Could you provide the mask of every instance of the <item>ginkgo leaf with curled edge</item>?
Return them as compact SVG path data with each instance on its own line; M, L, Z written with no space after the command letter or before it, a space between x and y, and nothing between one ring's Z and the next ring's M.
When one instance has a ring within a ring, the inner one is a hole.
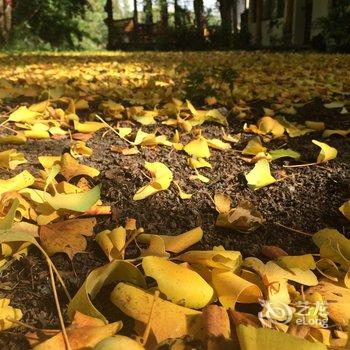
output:
M17 191L25 188L30 186L35 182L35 178L26 170L24 170L24 171L17 175L11 178L6 180L0 179L0 195L8 191Z
M22 312L20 309L10 306L10 299L4 298L5 299L0 299L0 331L8 330L9 329L17 326L18 325L14 323L9 320L9 318L18 321L23 317Z
M245 176L249 187L250 188L254 190L257 190L263 187L273 183L277 181L276 180L272 175L271 176L269 163L266 159L262 159L257 162L252 170Z
M210 152L207 141L204 137L200 136L191 141L183 147L183 150L190 155L193 156L200 158L206 158L210 157Z
M157 235L149 234L143 233L145 234L140 234L137 238L137 240L143 243L150 243L152 237L156 236L163 240L165 249L167 251L172 252L177 254L193 245L201 240L203 236L203 231L200 226L185 232L179 235Z
M200 309L207 305L213 300L214 292L211 286L196 272L188 268L155 256L148 256L143 258L142 265L145 275L153 278L157 281L159 290L166 295L169 300L179 305L196 309Z
M151 163L149 162L145 162L145 168L152 174L152 178L149 184L142 187L134 194L133 200L141 200L153 194L162 190L166 190L170 185L173 178L173 174L169 168L164 164L160 162L155 162Z
M319 154L317 159L317 163L323 163L333 159L337 157L337 149L334 148L326 144L327 143L320 142L316 140L312 140L313 143L321 148L321 150Z
M342 214L350 221L350 200L349 200L343 204L339 209Z
M86 175L91 177L95 177L99 175L100 173L98 170L92 167L86 166L88 165L81 164L68 153L64 153L62 156L60 163L61 167L60 173L65 177L67 181L76 176L82 175Z
M18 165L26 163L27 161L22 153L18 152L14 149L10 149L0 153L0 167L2 167L9 170L14 170Z

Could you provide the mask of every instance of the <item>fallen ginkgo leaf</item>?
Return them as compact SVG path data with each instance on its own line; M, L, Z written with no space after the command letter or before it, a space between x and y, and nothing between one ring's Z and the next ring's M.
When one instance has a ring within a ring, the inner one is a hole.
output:
M319 154L317 159L317 163L323 163L333 159L336 158L337 154L337 150L334 148L330 146L325 143L320 142L316 140L312 140L313 143L321 148L321 150Z
M198 309L203 307L210 303L214 296L214 292L211 286L198 274L194 271L182 266L155 256L149 256L144 258L143 257L142 266L146 275L153 278L157 281L159 290L166 295L168 299L177 304L187 307Z
M10 321L8 318L18 321L21 320L22 316L22 312L20 309L11 307L10 304L10 299L4 298L0 300L0 331L8 330L9 329L17 326L17 324Z
M271 176L269 163L266 159L262 159L257 162L252 170L245 176L249 187L250 188L254 190L257 190L263 187L273 183L277 181L276 180L272 175Z
M173 178L173 175L171 171L165 164L158 162L151 163L149 162L145 162L145 168L151 173L152 177L150 184L144 186L139 189L134 195L133 200L141 200L153 194L162 190L168 189Z
M147 286L144 278L140 271L135 266L128 262L120 260L115 260L107 264L97 268L90 272L83 284L68 305L68 316L73 320L74 313L78 311L86 315L100 319L105 323L108 323L106 319L101 312L96 309L92 302L101 289L105 284L109 284L113 282L117 283L122 281L134 284L143 288Z
M157 342L158 343L170 338L178 338L189 335L199 339L203 338L203 324L201 312L188 308L183 307L162 299L159 297L157 298L152 294L135 286L129 285L125 283L119 283L111 293L111 301L123 312L130 317L140 322L145 326L149 323L152 332Z
M0 153L0 167L2 167L9 170L14 170L18 165L26 163L27 161L22 153L18 152L14 149L10 149Z

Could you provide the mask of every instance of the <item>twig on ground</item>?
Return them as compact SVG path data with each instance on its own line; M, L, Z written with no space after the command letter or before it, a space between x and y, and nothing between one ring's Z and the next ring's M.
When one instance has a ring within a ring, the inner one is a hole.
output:
M284 225L278 222L274 222L275 225L282 227L293 232L294 232L307 236L312 237L313 235L313 234L301 231L301 230L294 229L290 227Z

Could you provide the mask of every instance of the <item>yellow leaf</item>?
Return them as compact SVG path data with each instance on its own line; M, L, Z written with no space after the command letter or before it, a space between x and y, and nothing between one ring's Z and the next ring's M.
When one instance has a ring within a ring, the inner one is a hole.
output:
M125 336L119 335L115 335L117 336L110 337L103 340L98 343L94 348L94 350L144 350L144 348L141 344L130 338Z
M46 171L50 171L52 167L56 164L59 164L61 160L61 156L38 156L38 159L40 163L44 168Z
M172 252L177 254L195 244L201 240L203 236L203 231L199 226L193 229L178 235L173 236L165 235L158 236L164 241L165 249L167 251ZM141 234L136 238L142 242L150 242L151 238L157 235L147 234Z
M89 157L91 156L93 152L91 148L87 147L85 142L83 141L76 141L71 144L70 151L71 155L75 158L77 158L80 156L85 157Z
M342 214L350 221L350 200L349 200L343 204L339 209Z
M25 159L23 154L14 149L10 149L0 153L0 167L11 170L14 170L18 165L23 164L27 162L27 160Z
M319 154L317 159L317 163L323 163L333 159L336 158L337 154L337 150L334 148L330 146L325 143L320 142L316 140L312 140L313 143L321 148L321 150Z
M82 123L81 123L78 121L74 120L74 128L77 132L84 133L88 134L93 133L103 128L105 128L107 127L104 123L100 122L89 121Z
M110 261L117 259L124 259L124 253L121 248L124 248L126 241L126 235L127 233L125 227L120 226L112 230L105 230L97 234L95 239Z
M212 168L212 165L207 161L203 158L195 158L193 157L188 159L188 162L191 167L195 169L203 168L205 167Z
M6 180L0 179L0 195L8 191L18 191L25 188L31 186L35 181L35 179L26 169L19 174L14 177L11 178Z
M219 213L227 213L230 211L232 203L232 200L227 196L223 194L217 193L214 196L214 202L216 209Z
M18 133L15 135L11 135L1 136L0 139L0 145L3 144L23 144L25 143L27 139L23 133Z
M207 139L208 146L214 149L216 149L224 151L230 149L231 149L231 145L222 141L219 139L213 138L215 139Z
M224 208L222 203L222 207L218 209L217 200L214 196L214 199L218 212L219 211L219 215L216 221L215 225L219 227L223 227L233 229L244 233L253 231L262 225L265 221L260 213L252 204L247 201L242 201L234 208L229 207L227 211L227 206ZM225 209L226 211L222 211Z
M192 197L192 194L189 194L183 191L179 185L177 180L176 182L175 179L173 182L177 188L179 192L179 197L184 200L189 199Z
M30 122L39 117L40 115L40 113L33 111L32 111L25 106L20 106L17 110L11 113L8 119L9 121L18 122Z
M277 180L271 175L270 171L270 167L268 161L264 159L262 159L257 162L252 170L245 176L247 180L248 184L248 185L251 189L256 190L273 183Z
M239 142L241 138L241 133L240 133L233 135L228 134L224 133L223 135L223 139L228 142L235 143Z
M171 171L165 164L158 162L151 163L149 162L145 162L145 168L151 173L152 177L150 184L142 187L137 191L132 200L141 200L161 190L165 190L169 187L171 182L173 178L173 175Z
M35 139L45 139L50 138L50 135L48 131L42 130L25 130L24 133L25 137Z
M251 283L235 274L231 271L223 270L216 268L212 269L212 284L221 304L227 309L232 308L234 309L236 302L243 303L257 303L263 295L259 287Z
M141 257L152 256L164 258L166 258L166 259L170 257L170 254L166 252L165 242L164 241L162 237L157 235L151 235L149 241L149 245L147 249L141 249Z
M316 268L316 264L314 258L312 254L304 254L306 255L294 256L282 256L277 258L276 260L278 264L282 267L287 269L296 267L301 269L304 270L314 269Z
M199 339L203 338L203 331L202 316L201 312L180 306L160 298L156 298L150 293L134 286L123 283L119 283L111 293L111 301L123 312L130 317L140 322L145 325L149 323L157 344L169 338L177 338L189 335ZM150 321L151 312L152 316Z
M350 134L350 129L345 130L341 130L339 129L333 130L327 129L326 131L325 129L322 135L323 138L327 138L333 135L339 135L345 137L349 134Z
M320 131L325 129L325 123L323 122L307 121L305 121L305 124L307 127L316 131Z
M100 184L88 191L79 193L67 194L63 194L57 193L53 196L47 193L45 195L45 199L48 204L55 210L64 209L79 212L85 212L93 206L99 200L100 196Z
M134 284L139 286L145 288L146 284L143 276L139 270L135 266L128 262L119 260L115 260L107 264L95 269L89 273L83 284L68 305L68 316L72 319L76 311L78 311L92 317L98 318L104 322L105 324L108 323L106 319L95 307L92 302L105 284L117 283L122 281Z
M91 236L93 233L93 229L96 224L96 218L85 218L83 219L74 219L63 221L48 225L41 226L39 231L40 241L43 247L48 254L50 256L60 252L65 252L72 261L74 255L85 250L87 245L86 240L83 236Z
M168 299L177 304L187 307L198 309L203 307L210 303L214 296L214 292L211 286L198 274L192 270L182 266L155 256L150 256L143 258L142 266L147 276L154 278L157 282L159 290L166 295Z
M137 147L125 148L112 145L111 147L111 151L124 155L128 156L130 155L134 155L140 153Z
M243 149L242 154L247 155L255 155L259 153L264 152L268 149L267 148L263 146L261 140L259 136L256 136L250 140L245 148Z
M210 151L209 149L207 140L203 137L199 136L184 146L183 150L187 153L192 156L203 158L207 158L210 157Z
M227 251L221 247L214 247L213 251L191 251L184 253L177 257L178 260L187 262L191 264L198 264L212 268L217 268L231 270L235 272L240 268L242 261L242 257L240 251Z
M117 127L116 129L118 133L118 135L122 138L124 138L130 134L131 134L132 130L132 128L128 127Z
M14 308L10 306L10 299L0 299L0 331L3 331L17 326L17 324L13 323L6 318L10 318L13 319L17 321L21 320L22 316L22 312L20 309Z
M95 349L95 345L99 343L104 339L112 336L122 328L122 321L105 324L99 319L91 317L78 312L74 315L73 323L68 327L66 329L68 340L72 349L76 350L81 349ZM32 345L34 350L46 350L50 349L61 350L65 350L66 348L65 340L61 331L59 331L54 335L41 343L42 335L46 333L44 329L42 332L30 333L27 336ZM46 332L50 335L52 335L52 329L51 332Z
M267 134L272 133L276 139L277 138L283 136L285 129L283 125L282 125L276 120L268 116L265 116L258 121L258 127L263 133Z
M204 183L208 183L210 180L209 178L201 174L199 174L198 171L196 175L192 175L188 178L191 180L198 180Z
M242 324L236 328L240 347L241 350L282 350L280 349L287 350L328 350L327 346L321 343L308 341L299 337L298 337L268 328L256 328L250 325L246 326Z
M335 323L346 329L348 327L350 318L350 290L338 284L325 280L321 280L319 284L308 289L306 292L307 295L315 293L319 293L322 297L324 301L327 305L327 309L328 317L332 319Z
M60 163L61 167L60 173L69 181L72 178L76 176L82 175L86 175L91 177L95 177L99 175L100 173L97 169L81 164L68 153L64 153L62 156Z

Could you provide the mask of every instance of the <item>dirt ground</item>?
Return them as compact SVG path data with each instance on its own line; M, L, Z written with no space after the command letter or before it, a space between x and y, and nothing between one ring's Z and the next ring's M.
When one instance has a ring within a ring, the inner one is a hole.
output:
M350 139L336 136L330 138L325 141L338 150L338 157L330 163L296 168L282 167L296 162L284 159L271 163L271 170L279 181L255 192L247 187L244 175L253 168L238 156L236 150L242 150L252 135L244 134L240 142L234 145L234 149L223 152L213 150L210 161L214 168L200 171L211 179L209 183L185 181L188 177L187 157L184 153L172 151L167 147L141 148L138 155L126 156L109 151L111 145L127 145L117 136L103 130L98 132L86 144L94 150L91 158L84 158L83 163L98 168L102 174L92 182L102 184L102 201L113 206L112 215L99 217L95 233L124 223L125 218L133 217L146 232L162 234L178 234L197 226L202 226L204 233L203 241L194 248L209 249L221 244L226 249L241 251L244 256L261 256L261 246L266 245L277 245L293 255L318 252L310 237L284 228L277 223L309 234L326 227L332 227L346 234L350 232L350 224L338 209L350 196ZM36 249L31 249L28 255L17 261L12 261L7 268L0 270L0 296L10 298L12 305L21 309L24 314L22 322L38 328L60 328L50 286L47 266ZM245 234L215 227L217 213L211 198L216 191L230 196L236 205L241 199L247 199L259 209L266 220L265 224L254 232ZM93 238L89 238L87 251L76 255L72 262L63 254L54 255L53 260L66 282L70 292L74 295L91 269L106 263L106 258ZM167 191L163 191L141 201L132 201L133 193L148 181L143 172L144 161L159 161L167 164L185 191L194 194L190 200L184 201L179 198L177 189L172 185ZM337 109L326 109L320 99L316 98L298 109L297 115L291 116L287 120L302 122L306 120L324 121L328 129L350 129L350 114L341 115ZM20 168L36 174L40 168L37 156L42 155L60 155L69 149L69 140L32 140L15 147L27 157L28 163ZM322 131L300 137L288 139L288 147L301 153L304 162L315 162L319 149L310 140L321 139ZM24 337L25 329L21 328L0 333L0 349L28 349L29 345ZM118 310L102 296L96 299L96 304L110 320L118 319ZM263 107L269 106L269 102L256 99L249 102L253 113L252 124L263 115ZM222 126L207 122L202 127L203 136L220 138ZM232 134L241 132L244 122L231 117L225 132ZM286 139L270 141L268 149L275 149L285 145ZM172 128L159 125L158 132L172 137ZM63 291L59 288L63 312L67 304ZM134 246L128 250L128 258L138 254ZM9 172L0 170L0 178L10 177ZM24 99L16 100L17 104L30 102ZM143 131L152 131L154 127L143 127ZM0 151L8 149L6 145L0 145ZM6 111L7 106L2 105L1 110Z

